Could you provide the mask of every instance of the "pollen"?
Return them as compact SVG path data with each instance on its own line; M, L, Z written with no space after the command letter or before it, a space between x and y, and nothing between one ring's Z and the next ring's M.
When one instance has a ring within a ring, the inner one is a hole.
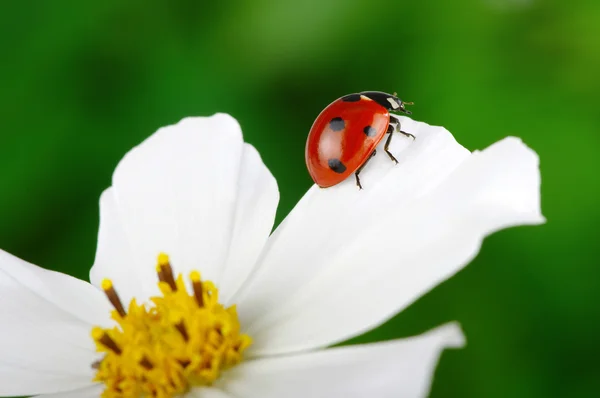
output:
M250 336L241 333L235 305L227 308L219 303L218 290L211 281L202 281L199 271L190 272L189 278L192 292L188 293L186 282L180 273L175 278L167 255L159 254L157 263L158 285L161 294L150 298L150 303L138 304L134 298L125 310L111 281L107 279L100 285L114 308L110 316L117 324L112 328L94 327L91 334L98 352L104 356L91 366L96 370L95 381L106 385L101 398L139 398L143 397L170 398L184 394L194 387L209 386L220 376L221 372L234 366L242 361L244 352L251 343Z

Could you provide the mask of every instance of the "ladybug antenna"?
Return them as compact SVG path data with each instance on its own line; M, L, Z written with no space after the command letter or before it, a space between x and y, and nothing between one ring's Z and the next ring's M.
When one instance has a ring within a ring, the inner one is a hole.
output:
M400 108L400 110L404 113L409 115L413 113L412 112L406 109L405 110L405 105L414 105L414 103L412 102L402 102Z

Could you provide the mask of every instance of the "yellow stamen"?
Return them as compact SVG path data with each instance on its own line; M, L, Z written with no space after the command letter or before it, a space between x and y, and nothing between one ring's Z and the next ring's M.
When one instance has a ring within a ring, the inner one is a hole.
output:
M169 264L169 257L168 255L164 253L160 253L158 256L158 262L160 266Z
M101 352L107 349L116 354L117 355L121 355L122 351L114 340L110 336L109 334L100 328L94 328L92 331L92 337L96 342L98 346L97 351Z
M158 271L159 279L160 280L167 283L174 292L177 288L174 278L171 266L169 261L169 257L166 254L162 253L158 257L158 266L156 266L160 269L159 273Z
M201 281L199 272L193 270L190 274L190 279L192 282L194 293L195 298L197 303L199 306L203 306L202 284Z
M125 317L126 313L121 301L116 291L113 286L112 281L108 279L104 279L101 284L102 289L104 290L106 295L113 306L117 311L121 317Z
M250 337L241 333L235 306L226 308L218 302L218 291L211 281L201 281L199 272L194 271L189 275L193 288L193 294L188 294L182 274L174 278L168 255L162 254L158 257L157 272L159 276L158 286L162 294L151 298L148 305L140 305L133 299L125 312L111 281L103 280L102 287L115 309L111 316L118 326L111 328L93 327L92 337L96 343L97 351L105 356L91 365L97 371L94 381L104 383L106 387L101 398L137 398L144 397L171 398L183 394L193 387L211 385L219 376L221 372L241 362L244 351L251 343Z

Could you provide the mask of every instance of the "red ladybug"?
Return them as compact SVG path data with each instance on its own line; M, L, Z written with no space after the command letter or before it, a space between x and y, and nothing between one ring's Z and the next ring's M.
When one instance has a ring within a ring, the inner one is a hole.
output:
M308 136L305 154L306 162L309 173L316 184L323 188L334 186L347 178L350 174L354 173L357 186L362 189L359 174L370 158L377 154L375 149L386 133L389 134L384 147L385 151L392 161L398 163L396 159L388 149L391 141L392 134L395 130L408 137L416 138L411 134L401 131L399 119L388 111L401 112L407 114L411 114L404 106L413 104L402 101L395 95L374 91L346 95L338 99L325 108L319 115L312 126Z

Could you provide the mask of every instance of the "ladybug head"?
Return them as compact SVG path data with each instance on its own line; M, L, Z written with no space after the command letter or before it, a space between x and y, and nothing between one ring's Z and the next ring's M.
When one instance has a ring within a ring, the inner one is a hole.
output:
M411 116L412 112L406 109L405 106L408 105L412 105L415 103L411 102L404 102L400 100L400 99L396 97L396 98L399 102L400 105L398 109L395 109L395 111L404 113Z
M390 109L390 110L404 113L408 115L412 114L412 112L406 109L405 106L408 105L412 105L415 103L411 102L403 102L399 97L398 99L397 94L395 91L392 96L394 101L396 101L400 105L395 109Z
M409 115L413 113L405 108L406 105L413 105L413 102L404 102L398 97L396 93L390 94L383 92L374 91L366 92L359 93L371 99L384 107L390 111L395 112L400 112Z

